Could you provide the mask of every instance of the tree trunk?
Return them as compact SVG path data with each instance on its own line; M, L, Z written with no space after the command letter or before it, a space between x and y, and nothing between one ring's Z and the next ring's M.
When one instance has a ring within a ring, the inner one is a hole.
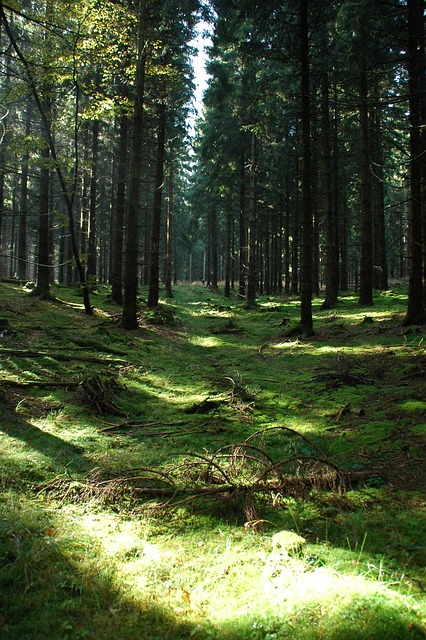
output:
M50 269L49 258L49 204L50 182L50 170L48 165L49 155L49 150L47 146L41 150L40 156L42 163L40 173L39 206L38 235L38 253L37 276L36 286L32 293L36 296L44 298L49 298L50 294L50 282L49 273Z
M89 206L89 228L88 239L87 262L87 268L86 273L87 277L93 281L96 277L97 273L97 210L98 166L99 144L99 135L100 125L99 120L94 120L92 132L92 153L90 179Z
M166 214L166 237L165 250L164 273L164 278L166 294L167 298L173 298L172 283L173 251L173 215L174 193L174 171L173 158L171 158L170 162L168 178L168 194Z
M210 243L209 241L208 264L209 265L208 272L208 284L214 292L218 292L218 239L217 216L216 204L214 204L210 210L209 215L209 235Z
M322 134L321 138L322 144L323 185L324 191L325 219L325 240L326 244L325 251L325 298L322 309L331 309L336 306L338 299L338 269L336 269L337 241L336 216L335 211L334 193L332 175L331 131L330 116L329 91L329 78L328 73L326 70L322 76Z
M381 121L379 109L377 107L372 114L372 166L373 170L372 189L373 215L374 241L374 262L373 287L379 290L388 290L388 271L387 264L385 222L385 205L383 161L381 131Z
M361 247L360 270L359 299L357 303L361 306L373 306L373 229L372 206L372 187L370 157L369 130L368 95L367 64L366 47L367 43L365 26L361 15L358 33L358 43L357 60L359 72L359 111L360 133L360 190L361 212Z
M249 186L248 217L248 223L247 227L248 235L248 252L247 263L248 261L247 278L246 307L255 307L256 301L256 244L255 240L256 236L256 200L255 196L256 180L256 136L254 132L251 135L250 171Z
M130 164L127 209L125 233L124 288L122 323L123 329L132 330L138 328L137 307L138 277L138 254L139 220L140 179L142 160L143 109L144 103L145 81L145 65L146 61L145 40L146 0L140 0L138 11L138 46L134 92L132 122L133 126L131 142Z
M28 277L27 263L28 259L27 234L27 218L28 196L28 180L29 160L30 156L28 148L24 152L21 167L21 175L20 180L21 184L20 193L20 204L19 221L17 251L17 276L22 280L26 280ZM32 112L31 102L28 98L26 113L26 128L25 132L26 138L28 141L31 133Z
M226 198L226 232L225 246L226 244L225 253L225 277L224 294L226 298L230 298L231 282L231 261L232 241L231 237L232 225L232 187L229 183Z
M151 232L150 255L150 273L148 299L147 305L150 309L158 306L159 298L159 273L160 251L160 241L161 223L164 170L165 137L166 125L166 103L165 99L159 99L157 112L158 118L157 149L153 212Z
M411 251L408 300L407 311L404 324L426 324L426 315L423 291L423 273L422 256L424 239L422 235L424 231L422 221L425 206L426 190L423 181L425 174L425 151L422 130L425 126L423 109L425 100L425 64L424 41L424 0L407 0L408 16L408 59L409 95L410 151L410 247Z
M246 289L247 252L247 233L245 213L245 179L244 162L245 160L243 150L241 150L240 159L240 182L239 205L239 283L238 292L240 297L245 297Z
M300 0L301 55L301 74L302 146L302 157L303 161L302 178L302 251L301 274L301 313L300 320L303 337L309 337L314 335L312 314L312 283L313 261L313 224L311 184L312 180L311 171L311 142L310 119L310 92L309 69L308 4L308 0Z
M126 176L127 158L128 126L129 121L127 114L121 114L119 121L119 137L117 155L117 188L115 204L113 212L111 248L111 286L112 284L111 296L112 302L119 305L123 305L123 295L122 291L123 279L123 231L125 216Z

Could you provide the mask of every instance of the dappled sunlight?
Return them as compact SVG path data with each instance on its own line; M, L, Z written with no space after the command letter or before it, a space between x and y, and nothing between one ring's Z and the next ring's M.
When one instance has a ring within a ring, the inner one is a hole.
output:
M92 570L92 554L86 545L92 545L99 555L98 572L107 571L114 578L115 589L143 608L152 598L172 615L184 617L194 626L192 636L201 639L209 628L212 638L220 638L225 629L228 637L256 637L260 630L277 632L277 637L286 630L292 630L292 637L303 638L310 628L329 629L329 636L342 625L346 627L349 617L352 628L368 630L376 622L378 609L383 609L383 629L388 623L387 616L393 616L396 624L419 625L420 611L409 596L396 593L383 581L387 574L383 559L374 559L361 551L345 551L334 558L332 546L315 545L291 557L271 546L271 537L245 534L235 528L214 529L206 536L198 533L170 538L167 533L150 538L149 525L126 520L114 515L88 513L79 518L79 534L87 549L85 554ZM343 561L350 569L349 573L340 573L339 568ZM329 566L322 565L329 556ZM60 529L56 542L60 545Z
M189 337L188 342L193 345L198 347L209 348L214 348L220 346L220 342L218 338L213 336L199 336L196 335Z
M347 639L354 628L374 638L420 637L420 593L424 531L423 501L406 490L408 484L418 491L425 405L421 391L424 351L421 334L402 334L385 307L365 310L346 298L337 315L315 309L315 336L309 340L284 337L283 315L291 327L298 322L299 301L272 297L251 311L202 290L190 292L211 297L210 301L189 300L183 286L172 306L177 325L150 326L149 331L128 334L104 318L101 326L76 315L66 317L82 331L60 329L60 317L40 316L31 339L51 352L48 357L4 360L5 369L13 370L17 387L5 388L5 417L1 435L4 509L10 512L6 528L0 528L0 557L13 559L6 565L13 591L7 588L9 626L22 632L26 623L14 615L14 598L41 611L46 637L55 637L50 614L63 606L59 632L65 638L114 637L118 628L124 640L161 638L206 640ZM116 381L112 411L82 395L78 382L84 378ZM273 547L272 535L285 530L306 538L303 549L283 554ZM21 364L41 386L19 389ZM250 485L255 479L270 483L263 492ZM52 388L52 382L69 380L75 386ZM87 359L54 360L55 353ZM345 333L333 335L332 328L341 324ZM247 490L253 488L253 518ZM373 323L362 321L374 313Z

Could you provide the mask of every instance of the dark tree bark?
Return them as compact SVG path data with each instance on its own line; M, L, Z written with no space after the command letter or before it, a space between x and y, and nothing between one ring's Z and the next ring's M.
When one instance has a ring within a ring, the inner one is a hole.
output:
M132 330L138 328L137 307L138 277L138 258L140 181L142 161L143 109L144 103L146 55L145 45L146 1L140 0L138 8L138 47L134 88L132 123L133 127L131 141L129 181L125 231L124 288L122 323L123 329Z
M117 154L117 187L115 203L113 213L111 241L111 296L112 302L119 305L123 305L123 237L125 213L126 179L128 128L129 121L127 114L122 114L119 119L119 136Z
M88 278L95 279L97 274L97 197L98 183L99 139L100 125L99 120L94 120L92 131L92 153L90 179L89 202L89 227L88 240L87 263L87 269L86 273Z
M150 255L150 271L149 288L147 305L150 309L158 306L159 298L159 281L160 247L161 223L164 171L164 161L166 130L166 103L165 99L160 99L157 107L158 125L156 152L156 167L154 189L154 198L152 222L151 232Z
M37 277L36 286L32 293L35 297L50 298L50 287L49 234L49 217L50 170L48 165L49 155L49 149L47 146L41 150L40 156L42 163L40 173L39 202L38 237L38 250Z
M370 157L370 146L367 67L367 56L366 52L367 36L363 16L359 17L358 34L357 62L359 71L359 106L360 138L360 188L361 222L361 247L359 297L358 304L362 306L373 306L373 228L372 205L372 187Z
M230 298L231 284L231 261L232 241L231 237L232 227L232 187L230 183L228 186L226 198L226 213L225 211L226 219L226 228L225 232L226 236L225 241L225 277L224 294L226 298Z
M301 79L302 139L302 157L303 161L302 176L302 251L301 274L301 313L300 320L303 337L309 337L314 335L312 314L312 284L313 262L313 222L312 203L311 148L310 103L309 54L308 19L308 0L300 0L301 59Z
M322 309L331 309L336 306L338 299L338 264L336 267L336 257L338 256L337 241L337 231L333 183L333 173L331 143L332 138L330 116L329 89L329 76L327 71L323 71L321 91L322 92L321 115L322 133L321 137L322 147L322 167L325 213L325 298Z
M385 205L383 160L380 111L376 108L373 112L371 117L372 123L372 192L373 214L374 242L374 262L373 287L379 290L388 290L388 274L386 244Z
M246 307L254 307L256 304L256 191L256 149L257 143L254 131L251 136L250 168L249 183L248 206L248 223L247 227L248 235L248 252L247 263L248 261L247 278Z
M17 277L25 281L28 277L28 271L27 267L28 261L27 230L28 185L29 162L30 154L27 148L22 159L21 167L20 188L20 204L17 251ZM32 112L30 99L27 101L25 134L28 140L31 132Z
M423 111L425 99L425 59L424 4L423 0L407 0L408 18L408 59L409 95L410 151L410 267L407 313L403 323L420 325L426 323L426 316L423 286L423 241L424 243L422 218L425 205L425 159L424 136L421 129L425 127L425 119L426 115Z
M209 237L208 256L207 260L208 268L207 284L213 291L218 292L218 228L216 204L214 204L210 209L208 218L209 224Z
M246 291L247 257L247 231L245 211L245 174L244 167L245 159L243 149L240 155L240 182L239 205L239 283L238 292L240 297L245 297Z
M173 259L173 216L174 194L174 170L173 159L170 159L170 163L168 175L168 192L166 214L166 236L165 249L164 272L164 278L166 294L168 298L173 298L172 283Z

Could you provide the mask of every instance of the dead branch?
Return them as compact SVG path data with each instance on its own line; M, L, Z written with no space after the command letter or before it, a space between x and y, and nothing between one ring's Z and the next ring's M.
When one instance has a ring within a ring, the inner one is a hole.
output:
M61 387L75 387L79 386L81 381L63 380L52 381L42 380L19 380L6 379L4 380L0 380L0 386L7 385L7 386L24 387L50 388Z
M118 415L125 415L116 405L114 401L117 394L122 391L123 387L119 382L116 374L105 374L103 375L98 374L84 379L80 382L80 392L82 396L86 401L97 409L101 414L106 413Z
M81 500L95 500L119 506L125 498L128 506L130 497L133 508L149 509L156 511L201 502L204 508L214 502L223 501L227 507L231 504L233 509L238 506L248 521L259 521L257 502L259 496L268 499L274 507L279 497L302 497L312 490L328 490L341 493L345 488L347 478L334 463L320 456L295 454L276 461L263 447L250 443L251 437L262 435L269 429L262 429L242 442L229 445L211 453L186 452L182 461L170 468L162 470L144 467L121 473L108 474L98 468L89 473L83 481L77 481L69 476L62 476L49 483L39 486L36 490L54 492L64 499ZM283 429L300 436L288 427ZM139 500L150 500L141 506Z
M325 452L314 442L309 438L303 434L291 428L284 425L278 425L265 428L257 431L244 440L244 444L248 443L252 439L256 437L261 436L273 430L284 430L295 436L303 440L317 451L318 451L321 456L326 457Z
M102 364L121 363L127 362L125 360L117 358L111 358L107 359L94 356L87 356L72 354L67 354L51 352L41 352L29 350L15 349L0 349L0 357L5 356L9 357L11 356L21 358L28 358L32 359L41 358L50 358L59 361L66 361L64 362L73 361Z
M97 431L100 433L106 432L118 429L144 429L155 426L156 427L169 427L180 426L186 423L184 421L180 421L164 423L159 421L130 421L121 422L116 424L106 423L105 424L109 425ZM162 435L160 434L151 432L147 435L153 436ZM170 435L175 432L165 432ZM184 433L188 433L188 430L184 430L183 434Z

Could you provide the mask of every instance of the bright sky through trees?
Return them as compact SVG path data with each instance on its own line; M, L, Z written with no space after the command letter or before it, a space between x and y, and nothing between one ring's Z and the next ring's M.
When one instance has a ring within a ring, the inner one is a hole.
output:
M192 61L194 69L194 84L195 86L193 102L195 111L190 120L190 127L194 127L193 121L201 115L203 100L203 95L206 88L208 77L206 69L206 63L208 59L206 48L211 45L211 39L209 33L210 25L202 20L198 25L196 37L191 41L190 45L196 49L196 54L192 57Z

